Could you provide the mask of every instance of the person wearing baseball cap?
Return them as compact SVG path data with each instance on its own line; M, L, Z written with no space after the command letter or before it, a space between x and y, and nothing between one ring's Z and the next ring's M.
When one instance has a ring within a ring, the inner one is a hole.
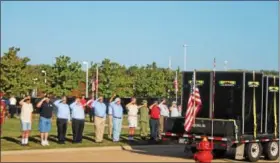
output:
M150 133L151 137L150 139L151 141L155 141L159 140L159 126L160 120L159 122L160 118L160 109L158 101L154 101L154 103L149 107L150 111Z
M95 133L95 142L97 143L101 143L103 140L105 126L106 116L106 104L105 106L103 99L104 101L103 96L101 96L95 100L92 104L91 107L94 108L94 115Z
M140 107L138 106L136 102L136 98L134 97L132 97L131 100L131 102L126 105L126 108L128 112L128 116L129 130L129 135L128 140L133 141L134 141L135 129L137 128L138 122L137 124L138 120L138 112Z
M148 135L149 121L149 109L147 105L147 100L143 100L142 103L142 107L141 105L139 109L140 113L140 135L143 140L145 140L146 139Z
M121 104L121 100L120 98L116 98L113 102L110 103L110 106L112 110L113 124L113 140L114 142L118 142L119 141L122 127L123 112L123 108Z

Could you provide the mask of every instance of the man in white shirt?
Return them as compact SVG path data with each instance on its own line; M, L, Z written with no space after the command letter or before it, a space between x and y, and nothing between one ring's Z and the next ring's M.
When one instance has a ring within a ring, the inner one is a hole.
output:
M160 119L159 134L159 139L161 139L161 133L163 132L164 126L164 121L165 117L169 117L169 110L166 104L166 99L165 98L161 100L163 101L159 104L160 112Z
M28 96L21 100L19 104L21 105L21 113L20 118L21 122L22 134L22 141L21 143L23 146L28 145L28 141L30 130L31 132L32 115L33 110L33 106L31 102L31 98L32 97Z
M10 96L12 97L9 99L9 109L11 117L12 118L14 118L15 113L16 115L17 109L16 105L17 101L16 98L14 96Z
M175 100L174 102L173 100L172 105L170 108L171 117L179 117L180 116L179 109L177 106L177 104Z
M132 97L131 100L131 102L126 105L126 109L128 110L128 115L129 131L129 135L128 140L133 140L134 138L133 139L134 135L136 126L137 128L138 116L138 110L139 108L136 103L136 98Z

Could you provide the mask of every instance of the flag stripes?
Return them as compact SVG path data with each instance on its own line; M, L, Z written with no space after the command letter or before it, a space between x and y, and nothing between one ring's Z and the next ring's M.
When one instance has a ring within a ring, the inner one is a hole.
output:
M190 131L192 127L195 122L195 118L198 112L200 111L202 103L201 100L200 96L199 89L195 87L191 93L188 102L187 111L185 117L185 121L184 128L185 126L185 131L189 132Z

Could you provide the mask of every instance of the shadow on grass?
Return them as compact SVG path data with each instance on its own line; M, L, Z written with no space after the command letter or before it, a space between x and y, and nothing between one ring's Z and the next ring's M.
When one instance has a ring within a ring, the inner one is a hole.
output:
M10 142L17 144L21 144L21 136L17 137L19 138L8 137L4 137L1 139L3 139ZM38 136L30 136L29 139L30 142L39 143L40 143L40 139L36 139L37 137L41 138Z
M5 137L1 138L3 139L10 142L18 144L21 144L21 141L15 138L9 137Z
M58 143L58 140L56 135L50 135L48 139L53 142ZM66 137L65 140L65 141L70 142L72 142L72 139L70 139Z
M92 138L87 136L82 136L83 139L93 142L95 142L95 139Z

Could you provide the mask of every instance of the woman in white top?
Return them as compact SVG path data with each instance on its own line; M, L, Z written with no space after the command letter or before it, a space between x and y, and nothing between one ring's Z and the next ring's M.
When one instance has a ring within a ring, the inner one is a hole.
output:
M180 115L179 110L177 106L175 101L173 101L172 104L171 108L170 106L171 117L179 117Z
M24 146L28 144L29 132L30 134L31 128L32 118L33 106L31 102L31 98L32 97L28 96L26 97L20 101L21 109L21 113L20 118L21 122L22 136L22 145Z
M129 135L128 140L133 140L133 138L135 131L136 126L137 128L138 116L138 111L141 106L137 106L136 102L136 98L132 97L134 98L131 98L131 102L126 105L126 109L128 110L128 115L129 131Z

